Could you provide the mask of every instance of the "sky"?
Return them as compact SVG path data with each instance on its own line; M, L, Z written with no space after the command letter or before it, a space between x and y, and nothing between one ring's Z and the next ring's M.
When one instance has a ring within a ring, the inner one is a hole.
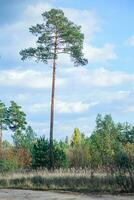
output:
M44 11L48 11L52 8L58 8L62 9L67 17L76 24L81 26L85 36L83 53L88 60L88 65L81 67L75 67L67 55L60 57L57 64L56 81L55 123L54 130L54 137L57 139L64 139L66 135L71 136L75 127L77 127L88 136L90 135L95 126L95 120L98 113L105 114L111 114L115 122L126 122L133 123L134 109L134 28L133 24L134 14L134 0L95 0L91 1L87 0L25 0L21 1L17 0L0 0L0 71L0 98L8 107L13 100L21 105L23 110L27 115L27 121L34 129L38 136L49 136L50 106L52 66L50 62L48 65L41 63L36 63L32 60L27 60L23 62L19 54L20 50L35 45L36 38L29 33L29 27L38 23L42 23L42 19L41 15ZM4 132L4 139L11 140L11 131Z

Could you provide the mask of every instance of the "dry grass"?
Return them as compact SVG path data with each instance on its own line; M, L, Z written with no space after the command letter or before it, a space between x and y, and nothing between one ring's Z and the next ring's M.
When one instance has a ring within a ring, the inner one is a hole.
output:
M122 192L120 191L128 192L132 192L130 187L128 187L128 191L124 191L124 189L117 180L118 180L117 177L109 176L107 176L103 174L96 175L95 177L91 178L90 173L90 171L86 170L78 170L80 171L72 170L59 170L52 172L50 172L46 170L37 170L39 171L23 172L13 173L0 175L0 188L13 188L26 189L47 190L66 190L70 191L91 192L110 192L108 193L117 192ZM129 179L125 182L129 185Z

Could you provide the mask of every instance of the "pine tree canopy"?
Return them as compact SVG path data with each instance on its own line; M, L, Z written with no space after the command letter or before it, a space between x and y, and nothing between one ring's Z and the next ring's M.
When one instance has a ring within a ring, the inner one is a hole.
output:
M35 49L31 47L27 49L22 50L20 53L21 57L22 55L22 60L26 60L25 59L34 57L37 61L41 61L45 63L48 63L48 61L53 59L57 59L59 54L69 54L72 60L76 66L80 65L84 65L88 63L87 59L85 59L82 51L83 49L84 36L81 32L81 27L76 25L72 22L66 17L65 16L63 11L59 9L52 9L49 11L45 12L42 14L43 20L44 23L33 26L29 29L31 33L37 36L36 47Z

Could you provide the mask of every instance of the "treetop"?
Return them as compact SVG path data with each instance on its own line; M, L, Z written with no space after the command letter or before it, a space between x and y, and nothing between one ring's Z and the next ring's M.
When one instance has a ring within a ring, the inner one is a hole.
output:
M84 35L81 31L81 26L78 26L72 22L65 16L63 11L59 9L52 9L49 11L47 11L42 14L43 19L43 23L41 24L36 24L36 25L29 28L29 31L37 37L36 46L38 47L34 48L30 47L30 48L22 50L20 53L21 57L22 55L22 60L26 60L25 59L34 57L37 61L41 61L45 63L49 63L47 62L52 59L57 59L59 54L66 53L64 54L69 54L73 61L75 65L83 65L87 64L88 60L84 58L84 55L82 51L83 49Z

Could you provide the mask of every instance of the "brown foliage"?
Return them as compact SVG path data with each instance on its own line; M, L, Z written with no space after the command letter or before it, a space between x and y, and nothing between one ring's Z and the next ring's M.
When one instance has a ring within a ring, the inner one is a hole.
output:
M18 164L20 168L28 168L31 164L32 159L30 153L25 149L19 149L16 153L16 157Z

